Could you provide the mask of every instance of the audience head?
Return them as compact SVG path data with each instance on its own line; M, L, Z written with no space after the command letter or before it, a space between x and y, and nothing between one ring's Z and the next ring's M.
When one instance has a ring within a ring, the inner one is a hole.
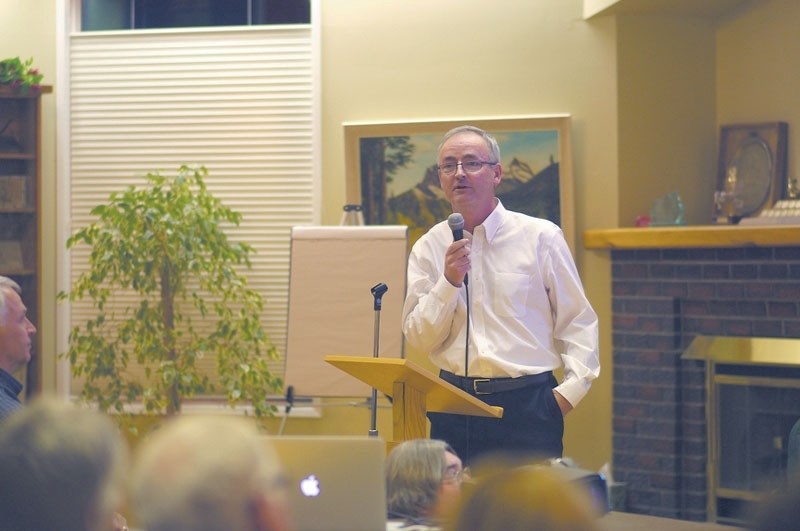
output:
M0 276L0 368L12 373L27 364L31 358L31 338L36 332L36 328L27 317L27 309L21 299L21 288L17 283L8 277Z
M7 301L9 298L9 291L21 296L21 288L17 282L5 276L0 276L0 324L4 324L7 310Z
M460 497L462 473L462 462L451 447L442 440L414 439L400 443L388 454L385 466L386 478L387 506L390 518L403 518L410 521L443 520L451 515Z
M6 420L0 427L0 517L0 531L65 530L108 531L111 527L117 510L122 504L125 470L127 462L127 447L116 426L108 417L98 412L82 409L51 399L38 398Z
M598 529L596 512L589 494L575 484L568 481L557 469L542 465L531 465L519 467L504 468L475 475L474 483L466 487L462 502L448 530L453 531L593 531Z
M267 439L259 434L251 418L228 417L181 416L171 420L142 443L133 466L131 495L134 513L140 526L149 531L282 531L287 530L287 508L278 459Z

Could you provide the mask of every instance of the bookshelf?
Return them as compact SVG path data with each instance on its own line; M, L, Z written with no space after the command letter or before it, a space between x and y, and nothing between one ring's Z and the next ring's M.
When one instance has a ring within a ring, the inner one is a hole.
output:
M42 86L40 90L23 93L8 86L0 86L0 275L10 277L20 284L23 291L22 298L28 310L28 316L37 327L41 323L40 293L40 243L41 239L40 204L41 172L41 95L52 92L52 86ZM41 386L41 360L39 342L34 335L31 362L22 375L15 375L25 383L26 396L30 397L38 392Z

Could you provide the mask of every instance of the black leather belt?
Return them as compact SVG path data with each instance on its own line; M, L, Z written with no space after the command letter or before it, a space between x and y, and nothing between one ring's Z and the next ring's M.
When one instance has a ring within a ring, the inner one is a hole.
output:
M456 375L448 371L440 370L439 376L447 382L460 388L468 392L472 392L478 395L482 395L519 389L530 386L539 385L549 382L552 374L551 371L532 375L528 375L512 378L495 378L465 377Z

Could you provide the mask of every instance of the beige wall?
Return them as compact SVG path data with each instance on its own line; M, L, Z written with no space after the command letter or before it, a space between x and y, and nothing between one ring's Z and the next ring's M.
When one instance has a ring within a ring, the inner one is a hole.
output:
M619 16L582 20L582 0L509 0L499 3L482 0L322 0L323 223L337 224L345 198L343 121L379 121L559 113L571 113L578 262L587 292L600 315L603 373L584 402L567 419L566 453L592 469L611 459L611 406L610 269L608 252L583 252L580 236L585 229L631 226L634 215L647 211L653 198L674 189L684 197L689 223L704 223L716 168L717 124L780 120L790 122L790 174L797 177L800 136L792 133L800 120L800 71L795 67L800 48L800 3L795 0L759 0L732 13L716 28L700 20L673 17ZM0 48L2 57L33 57L50 85L56 82L56 0L0 0ZM44 96L43 320L39 325L45 360L45 386L54 390L55 356L55 96ZM288 422L287 433L362 433L369 422L367 410L326 408L323 419ZM388 408L379 411L379 431L388 436L392 428Z
M372 0L322 1L323 195L323 223L338 223L345 196L343 121L373 120L378 121L565 113L571 113L577 245L577 258L589 295L603 320L603 374L586 399L567 419L566 452L584 466L597 468L611 459L611 417L608 259L604 253L584 253L580 237L584 229L614 226L617 220L616 82L614 20L609 18L589 22L583 21L581 0L516 0L503 3L504 10L484 0L389 0L377 3ZM34 57L50 83L55 82L55 0L0 0L0 45L10 53ZM55 94L45 101L45 151L44 266L45 316L40 326L45 347L46 388L54 389L55 355L55 252L54 205L55 197ZM322 421L304 420L287 426L287 431L362 433L368 425L368 412L328 408ZM379 411L379 430L388 437L392 420L388 408Z
M800 162L797 155L800 151L800 69L797 64L800 53L800 3L795 0L763 0L737 12L721 26L717 34L717 61L716 66L717 102L717 123L722 124L751 123L785 121L789 123L789 151L788 172L791 177L800 178Z
M668 16L630 16L618 16L619 144L619 227L633 227L637 215L648 215L654 200L671 192L678 192L684 202L686 223L691 224L706 224L710 223L716 159L714 87L714 29L711 22L703 19Z
M581 0L519 0L497 3L480 0L395 0L376 3L372 0L323 1L322 54L323 76L323 223L338 223L345 197L343 122L412 120L571 113L579 262L589 297L603 314L604 330L608 330L608 257L582 252L580 235L584 229L614 226L617 220L616 173L616 97L614 23L611 19L583 22ZM588 396L567 419L566 453L586 466L597 467L610 460L610 342L605 331L603 345L604 372ZM408 353L416 361L426 362L415 353Z

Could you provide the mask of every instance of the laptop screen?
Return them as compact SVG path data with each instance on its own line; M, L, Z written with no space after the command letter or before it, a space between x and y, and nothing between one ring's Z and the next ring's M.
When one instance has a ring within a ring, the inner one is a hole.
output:
M277 452L289 485L289 502L294 531L384 531L386 527L386 508L385 485L383 466L386 449L385 443L381 438L362 436L265 436Z

